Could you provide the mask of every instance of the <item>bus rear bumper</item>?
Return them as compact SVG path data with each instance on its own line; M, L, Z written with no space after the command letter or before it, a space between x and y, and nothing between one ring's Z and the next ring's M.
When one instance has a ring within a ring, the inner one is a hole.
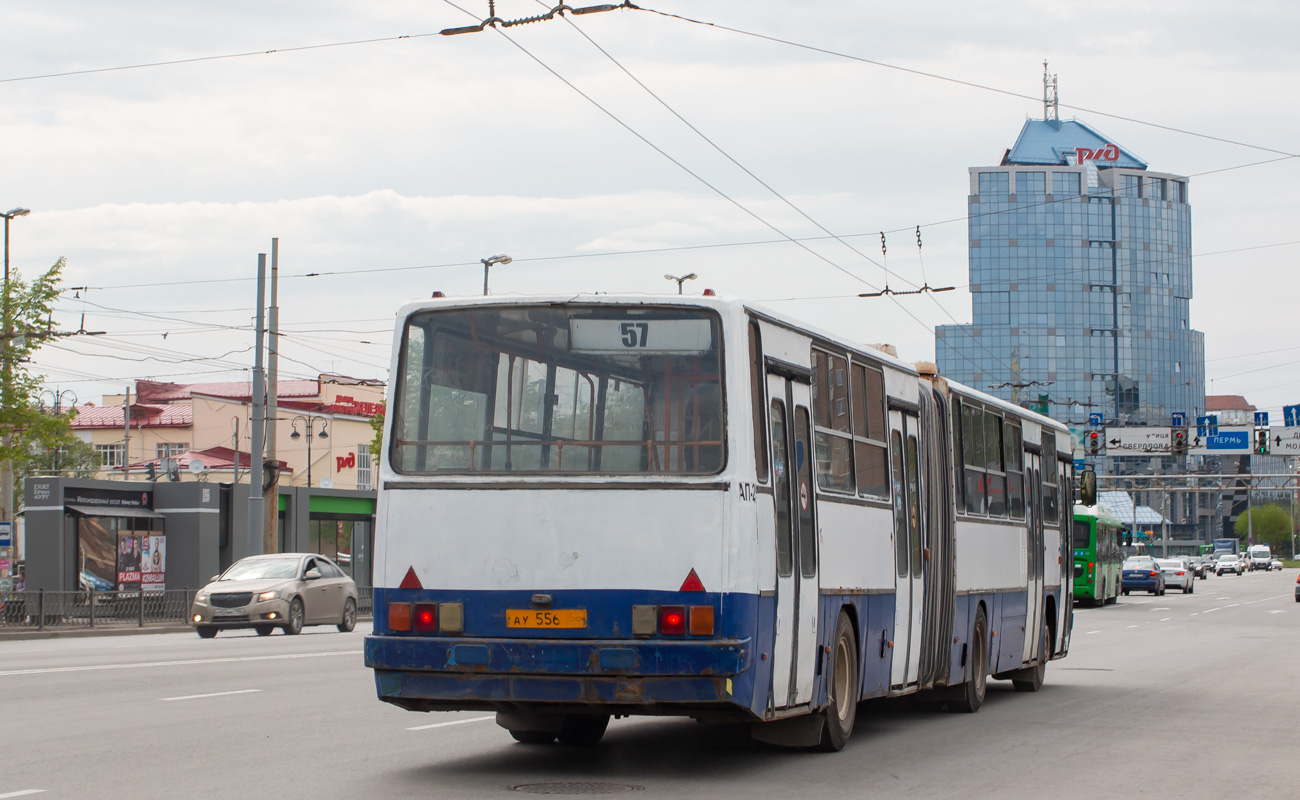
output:
M379 699L413 710L501 710L545 704L550 707L605 708L611 713L652 714L686 714L705 709L742 711L749 706L749 698L736 695L752 688L749 641L728 640L712 642L516 640L492 639L457 640L371 635L365 642L365 665L374 669Z

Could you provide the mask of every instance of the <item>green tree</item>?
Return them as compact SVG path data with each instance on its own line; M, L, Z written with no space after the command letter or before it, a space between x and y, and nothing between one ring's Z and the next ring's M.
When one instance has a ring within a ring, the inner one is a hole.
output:
M5 328L0 334L3 345L3 360L0 364L0 463L9 466L14 498L21 498L21 465L27 464L32 456L61 446L74 447L68 417L43 413L38 402L41 385L40 377L32 374L27 365L31 356L56 333L51 318L66 260L62 259L28 284L14 268L10 270L7 296L3 298ZM11 515L14 509L4 509Z
M374 433L371 445L371 453L374 458L382 458L383 450L383 431L385 416L381 413L370 418L369 423Z
M1285 508L1276 504L1269 504L1264 506L1251 508L1249 512L1238 517L1234 524L1234 532L1245 541L1249 530L1256 544L1267 544L1273 552L1280 552L1290 546L1292 526L1291 516Z

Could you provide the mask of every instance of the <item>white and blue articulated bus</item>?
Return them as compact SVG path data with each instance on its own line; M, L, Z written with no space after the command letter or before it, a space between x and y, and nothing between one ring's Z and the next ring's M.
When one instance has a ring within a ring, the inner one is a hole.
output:
M434 299L400 310L381 468L374 570L374 630L364 648L381 700L413 711L490 709L516 739L528 743L594 744L614 715L679 715L707 721L745 721L762 741L839 750L852 732L858 701L923 692L965 712L979 709L989 677L1011 679L1019 690L1038 690L1048 661L1066 655L1070 639L1072 466L1070 433L1056 421L944 379L883 352L725 297L597 296Z

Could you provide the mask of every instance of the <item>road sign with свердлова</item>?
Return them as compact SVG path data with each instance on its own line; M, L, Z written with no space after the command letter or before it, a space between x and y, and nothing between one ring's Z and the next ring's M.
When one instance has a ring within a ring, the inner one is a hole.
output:
M1171 450L1171 429L1167 427L1107 427L1105 431L1105 445L1109 455L1128 453L1165 453Z

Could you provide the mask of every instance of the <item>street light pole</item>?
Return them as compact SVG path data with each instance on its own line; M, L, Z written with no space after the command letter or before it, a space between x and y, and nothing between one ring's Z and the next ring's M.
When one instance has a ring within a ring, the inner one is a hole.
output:
M483 296L489 295L488 281L489 277L489 268L494 265L499 264L505 265L512 263L512 259L509 255L500 254L479 260L484 266L484 273Z
M9 352L12 335L10 280L9 234L10 222L14 218L29 215L29 209L19 207L0 214L4 220L4 239L3 262L4 272L3 295L3 330L0 355L0 379L3 383L2 405L7 408L12 407L13 398L8 396L11 390L12 374L12 363ZM0 467L0 480L3 484L0 488L0 521L10 522L14 520L13 466L12 460L6 457ZM12 432L7 426L3 434L3 445L7 449L11 443Z
M679 295L683 294L683 283L688 280L692 280L698 277L694 272L686 275L678 277L669 274L665 274L664 279L672 281L676 281Z
M330 421L327 417L312 415L298 415L293 418L291 423L293 428L290 438L297 441L302 435L298 429L298 422L302 421L306 430L307 442L307 486L310 490L312 484L311 470L312 466L311 447L313 438L328 438L327 427ZM319 432L315 432L315 422L321 422L321 428Z

